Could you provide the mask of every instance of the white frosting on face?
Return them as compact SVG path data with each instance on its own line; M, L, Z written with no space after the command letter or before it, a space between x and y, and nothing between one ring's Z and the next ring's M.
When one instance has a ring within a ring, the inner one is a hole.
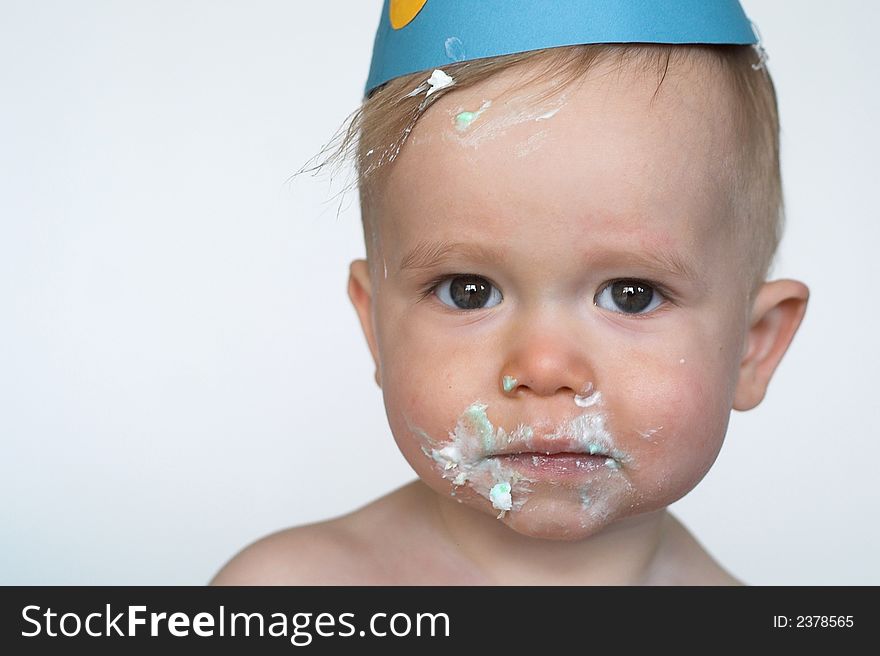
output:
M487 404L475 401L460 415L453 430L445 441L436 440L417 427L409 426L422 443L422 451L435 462L442 476L456 487L465 486L491 502L494 508L500 510L499 519L508 511L519 512L527 502L536 482L494 455L504 452L505 446L513 443L533 449L535 430L530 426L519 424L510 434L502 428L493 426L486 413ZM617 447L607 427L604 413L594 410L558 424L553 432L544 434L541 441L545 444L557 441L573 451L605 456L605 473L596 477L623 477L619 470L632 459ZM612 486L613 490L605 490L610 486L590 481L578 492L581 512L607 514L607 504L595 503L603 500L603 494L609 500L620 487L619 483ZM598 406L602 400L601 393L595 392L589 396L591 406Z
M456 124L459 143L469 147L477 147L487 140L491 140L522 123L549 121L561 111L567 102L565 94L535 104L527 97L518 97L508 101L499 103L498 99L485 101L477 112L464 112L464 108L458 108L452 115ZM516 155L522 157L539 148L544 138L549 134L545 130L530 137L516 149ZM457 119L462 113L471 114L470 119L461 124ZM490 108L491 111L478 121L474 120Z
M548 120L554 116L560 111L561 107L556 108L552 109L539 115L534 118L535 121Z
M584 388L581 394L576 394L574 398L575 405L585 408L597 404L601 401L601 394L594 391L592 383L588 383Z
M601 399L601 394L597 392L588 396L575 395L574 400L575 404L580 407L584 408L589 407L598 403Z
M505 512L514 508L520 508L525 500L524 494L529 491L529 480L510 467L503 465L500 460L486 457L496 446L512 439L528 440L533 434L531 427L520 425L510 436L501 428L494 428L485 413L487 405L476 401L464 411L458 420L454 431L449 434L453 441L441 445L421 431L417 431L423 442L423 451L441 467L443 476L457 486L466 485L492 502L494 507ZM500 489L506 489L505 496L499 496ZM514 493L520 497L517 502L512 501ZM497 505L502 501L504 508Z
M501 510L502 513L511 509L512 505L511 488L509 484L504 482L495 485L490 491L490 499L494 508Z
M639 436L644 439L652 442L656 442L656 435L664 428L661 426L657 426L659 427L649 429L642 431L638 431Z

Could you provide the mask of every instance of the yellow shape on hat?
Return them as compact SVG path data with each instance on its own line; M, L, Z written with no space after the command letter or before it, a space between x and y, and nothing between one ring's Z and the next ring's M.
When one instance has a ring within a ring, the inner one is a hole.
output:
M401 29L411 23L427 2L427 0L391 0L389 7L389 16L392 27L396 30Z

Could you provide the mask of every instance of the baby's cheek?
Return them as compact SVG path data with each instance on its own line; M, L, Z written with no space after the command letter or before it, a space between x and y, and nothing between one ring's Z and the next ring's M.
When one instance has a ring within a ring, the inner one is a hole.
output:
M624 397L614 410L614 416L621 419L627 445L633 456L631 473L647 501L652 497L668 505L691 490L705 475L718 455L726 429L730 410L726 397L726 388L715 383L710 369L694 364L688 367L686 358L684 363L678 363L678 368L658 367L653 375L651 367L646 367L639 376L630 377L622 390Z
M681 376L675 394L675 413L670 419L670 423L675 422L676 428L674 446L676 452L689 454L688 460L701 471L700 479L714 461L721 447L729 418L730 408L724 405L724 391L696 371Z
M454 428L457 414L468 403L458 398L460 393L456 388L453 375L439 367L416 367L398 366L403 361L398 361L397 366L387 369L388 375L383 384L383 398L386 410L386 415L396 443L402 454L420 476L431 476L436 470L434 461L423 450L447 440L449 431Z

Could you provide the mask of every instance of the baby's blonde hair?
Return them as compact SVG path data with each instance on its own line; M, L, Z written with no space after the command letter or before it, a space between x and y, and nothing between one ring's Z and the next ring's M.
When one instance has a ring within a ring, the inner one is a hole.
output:
M375 90L352 116L334 148L332 159L354 159L357 172L367 253L370 260L374 227L370 216L369 197L373 187L380 184L418 121L431 104L447 93L472 86L502 71L527 64L532 67L533 75L524 79L522 86L539 79L558 81L546 95L557 93L584 76L598 64L609 62L635 66L646 74L653 72L658 78L657 93L671 67L698 62L704 64L729 87L734 104L730 109L739 153L733 173L733 194L739 215L730 230L742 248L742 267L751 297L767 277L784 228L784 205L781 181L779 149L779 121L775 89L765 63L751 46L713 45L599 44L560 47L454 64L442 69L455 80L454 85L425 97L424 93L414 95L412 91L426 80L427 74L422 72L394 79Z

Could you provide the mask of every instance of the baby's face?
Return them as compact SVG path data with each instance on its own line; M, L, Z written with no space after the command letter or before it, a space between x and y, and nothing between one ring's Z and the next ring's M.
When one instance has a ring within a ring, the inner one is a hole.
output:
M747 330L747 297L740 253L724 226L734 218L727 167L733 152L726 92L696 69L668 77L656 98L657 79L634 72L598 74L550 99L536 99L540 84L505 94L521 72L509 72L442 98L421 119L368 209L375 223L368 332L392 432L404 456L426 484L438 492L488 514L525 535L569 539L589 536L615 521L667 506L693 489L714 462L725 436Z

